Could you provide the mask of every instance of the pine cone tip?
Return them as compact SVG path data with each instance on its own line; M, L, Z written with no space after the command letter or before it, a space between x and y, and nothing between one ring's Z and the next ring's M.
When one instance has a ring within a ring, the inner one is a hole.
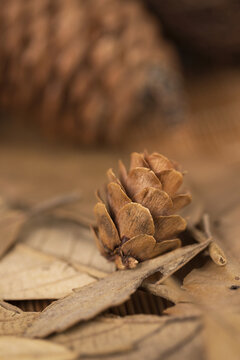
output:
M105 193L106 201L102 200L101 196L98 193L98 202L95 206L94 210L97 221L97 226L94 230L96 240L100 253L108 259L115 262L118 269L132 268L136 267L139 262L150 259L163 253L177 248L181 246L181 241L177 236L186 229L187 222L179 215L174 214L192 201L190 193L180 193L178 192L183 182L183 175L178 164L157 153L148 154L147 152L141 153L131 153L130 167L128 172L121 160L119 163L119 179L114 173L112 169L107 171L108 182Z

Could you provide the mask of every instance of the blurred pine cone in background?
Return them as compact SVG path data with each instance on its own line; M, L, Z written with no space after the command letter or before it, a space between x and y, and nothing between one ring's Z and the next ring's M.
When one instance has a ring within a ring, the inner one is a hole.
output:
M1 0L0 15L1 38L0 51L0 107L5 110L10 110L20 118L28 116L30 123L39 123L48 134L66 137L81 143L114 142L121 139L120 134L129 124L156 118L163 119L167 122L178 121L182 116L182 99L181 80L174 51L170 45L163 39L152 17L138 1L96 0Z
M239 61L240 57L240 4L239 0L170 0L166 1L162 0L143 0L152 6L154 12L158 14L161 23L166 29L169 35L179 42L180 47L188 52L192 50L195 55L203 55L203 57L219 62L225 62L229 61L234 62Z

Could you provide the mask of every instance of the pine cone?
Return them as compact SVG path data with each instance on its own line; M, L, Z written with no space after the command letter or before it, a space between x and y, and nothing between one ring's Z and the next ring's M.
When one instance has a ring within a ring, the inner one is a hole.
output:
M217 61L239 61L240 53L240 5L239 1L233 0L196 0L192 1L186 0L170 0L166 1L152 0L145 0L145 2L151 5L155 13L159 14L159 19L161 23L172 37L179 42L179 45L189 52L189 50L196 55L202 55L207 58L211 58Z
M120 181L110 168L107 173L109 182L106 191L106 205L98 194L98 202L94 209L97 220L97 226L94 230L96 237L97 245L102 255L111 261L115 261L117 268L121 269L128 268L134 268L138 262L155 257L166 251L174 249L181 246L181 240L175 237L186 228L186 222L180 215L174 215L174 213L191 202L191 197L189 193L182 194L177 192L183 181L183 175L179 170L179 166L162 155L156 153L150 154L132 153L131 160L130 169L128 173L122 162L119 162L119 169Z
M39 123L49 135L60 135L82 143L93 143L104 141L114 142L119 139L122 130L132 121L147 120L154 116L171 121L175 121L182 117L182 102L181 79L174 51L159 33L158 26L138 1L130 0L125 1L111 0L7 0L1 2L0 13L1 34L0 59L0 105L6 109L12 109L18 114L31 114L30 121Z

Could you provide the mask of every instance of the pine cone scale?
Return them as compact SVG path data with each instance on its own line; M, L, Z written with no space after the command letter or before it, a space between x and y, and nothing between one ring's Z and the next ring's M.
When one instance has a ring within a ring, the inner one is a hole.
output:
M110 250L114 250L117 245L120 245L120 240L117 229L110 216L105 205L104 204L100 202L96 204L95 209L95 213L97 217L98 227L99 231L99 235L102 241L103 245L107 247Z
M126 237L130 239L138 235L145 234L150 235L154 235L155 230L154 225L153 219L149 210L143 206L137 203L132 202L126 205L120 210L116 216L118 226L121 238Z
M134 201L141 204L149 209L153 217L157 217L158 216L163 215L173 207L173 204L171 199L166 192L163 191L152 187L149 187L144 189L133 197Z
M155 237L157 241L168 239L170 239L174 237L186 229L186 222L181 216L177 215L170 215L168 216L160 216L156 218L155 218L154 222L155 226Z
M173 196L178 190L182 184L183 182L183 177L181 173L180 172L173 169L169 170L165 170L161 172L160 172L158 176L162 184L163 189L169 196Z

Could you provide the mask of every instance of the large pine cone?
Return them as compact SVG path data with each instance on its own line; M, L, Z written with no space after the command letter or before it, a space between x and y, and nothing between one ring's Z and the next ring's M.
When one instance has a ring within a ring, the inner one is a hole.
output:
M94 230L98 247L101 253L108 259L114 261L119 269L130 268L135 267L138 262L152 258L162 253L176 248L181 245L181 240L175 237L186 228L186 222L180 215L174 215L174 213L191 202L191 198L190 194L178 194L177 192L183 181L183 175L179 170L178 165L158 153L148 154L132 153L131 158L130 170L127 172L125 167L121 161L119 164L120 181L115 175L111 168L107 173L109 182L106 191L106 206L98 194L99 201L95 207L95 213L97 220L97 226Z
M48 134L62 136L84 143L92 143L104 140L114 142L119 139L121 132L130 122L151 119L155 116L170 121L176 121L182 117L182 104L181 81L174 52L170 45L162 39L157 25L139 2L132 0L123 1L113 0L6 0L1 2L0 13L1 34L0 55L0 106L24 115L31 114L30 121L40 123Z
M218 61L239 61L240 53L240 2L235 0L181 0L170 0L166 1L156 0L144 0L149 4L151 4L154 10L159 16L161 22L172 36L187 50L192 50L198 55L200 54Z

